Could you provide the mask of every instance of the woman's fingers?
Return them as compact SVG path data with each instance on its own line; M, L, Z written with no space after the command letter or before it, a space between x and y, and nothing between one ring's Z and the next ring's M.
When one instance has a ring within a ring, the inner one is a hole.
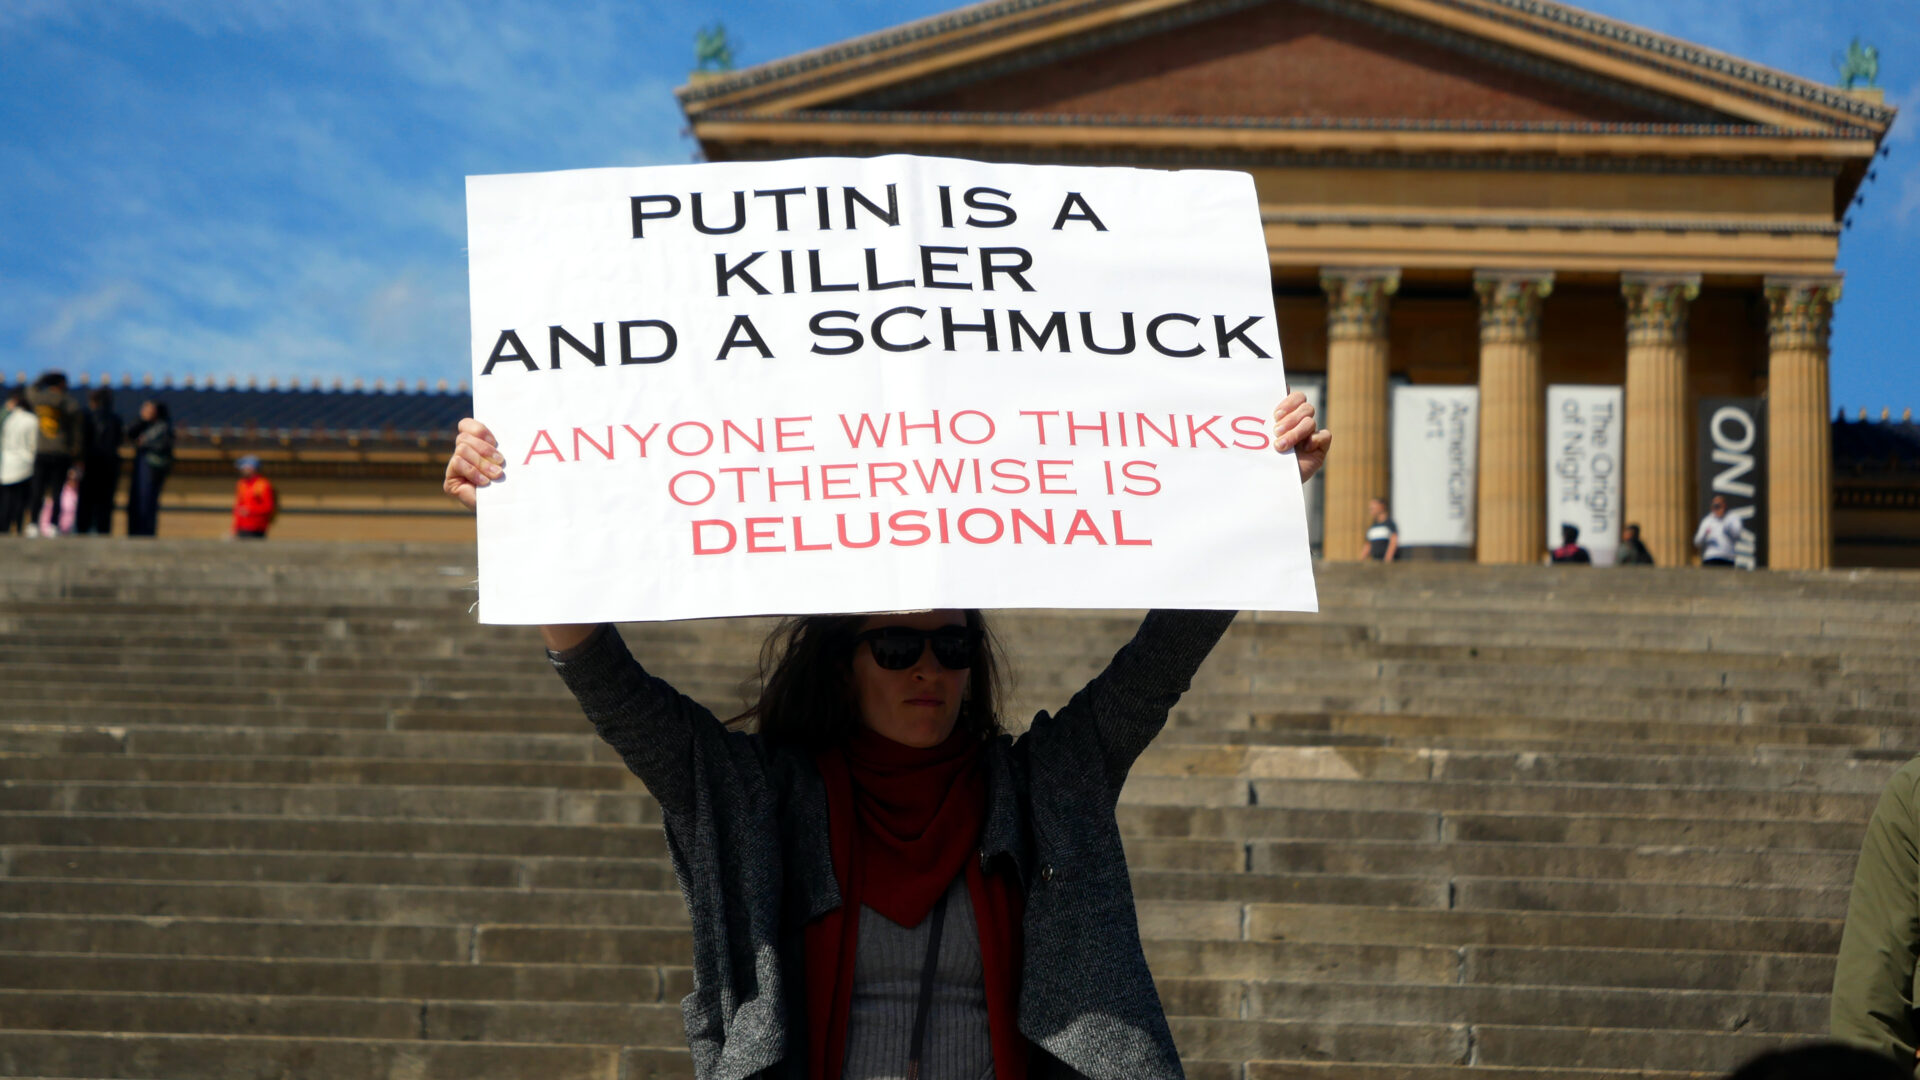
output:
M504 457L493 443L471 435L463 434L456 438L455 444L456 450L469 450L479 458L504 465Z
M1324 466L1332 439L1331 431L1319 430L1297 447L1296 456L1302 483L1312 479Z
M471 464L488 477L497 479L502 476L504 459L490 447L485 444L463 442L456 445L454 457Z
M1304 393L1296 391L1285 398L1274 411L1274 447L1277 452L1283 452L1295 448L1304 440L1311 436L1315 428L1315 409L1307 402Z
M450 459L443 486L443 491L469 509L475 508L477 501L475 484L469 472L471 466L457 458Z
M486 486L503 476L504 457L497 450L497 441L486 426L473 418L464 418L458 423L454 449L449 459L443 486L444 492L470 510L477 504L477 488Z
M1317 424L1310 412L1303 414L1296 414L1276 423L1275 450L1281 452L1297 448L1317 430Z
M497 441L488 427L474 418L468 417L461 420L456 428L460 435L469 435L482 440L490 445L497 446Z

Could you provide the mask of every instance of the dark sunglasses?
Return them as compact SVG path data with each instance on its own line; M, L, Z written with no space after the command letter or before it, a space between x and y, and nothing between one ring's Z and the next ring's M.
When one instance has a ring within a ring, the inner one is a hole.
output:
M902 626L884 626L866 630L855 637L855 647L866 642L877 665L886 670L906 670L917 663L929 644L939 665L949 670L963 670L971 667L981 641L981 631L963 626L946 626L931 631Z

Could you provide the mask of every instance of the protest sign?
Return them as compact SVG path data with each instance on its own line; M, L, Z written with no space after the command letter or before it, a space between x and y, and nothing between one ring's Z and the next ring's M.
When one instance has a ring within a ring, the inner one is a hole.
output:
M506 456L506 478L479 492L480 619L492 623L578 622L942 607L1143 607L1315 609L1298 466L1270 449L1271 412L1285 391L1267 255L1253 184L1245 174L1002 165L896 156L469 177L468 192L475 408Z
M1478 388L1471 386L1403 386L1394 387L1392 398L1392 512L1402 546L1471 547L1475 540Z
M1617 386L1554 385L1547 388L1546 477L1546 539L1550 548L1561 545L1562 525L1572 524L1579 530L1578 543L1586 548L1595 566L1613 566L1622 528L1622 443L1623 389Z

